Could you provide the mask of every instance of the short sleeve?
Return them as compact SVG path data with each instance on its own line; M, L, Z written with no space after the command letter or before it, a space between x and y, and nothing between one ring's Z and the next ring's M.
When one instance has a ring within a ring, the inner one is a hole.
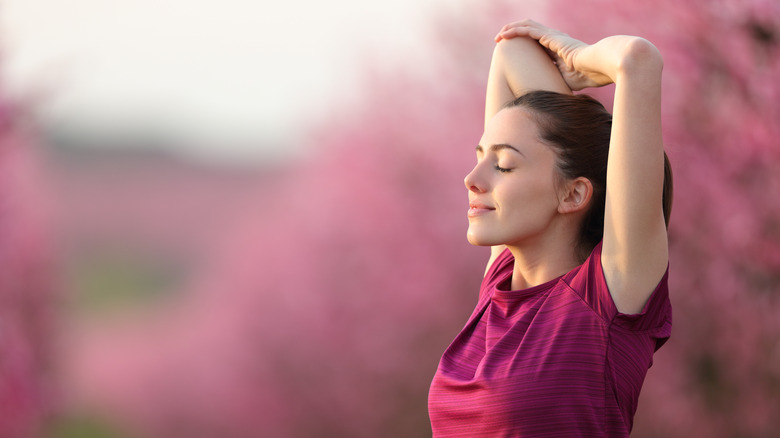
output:
M641 312L636 314L625 314L618 312L608 288L601 264L601 255L602 243L599 243L583 265L568 282L569 284L600 317L617 328L636 333L643 332L656 339L656 350L662 346L671 335L672 313L668 287L669 267L650 296Z
M634 332L645 331L651 333L656 340L655 350L658 350L669 338L671 334L672 318L672 312L668 288L668 266L666 271L645 305L641 312L636 314L627 314L617 313L613 321L614 325Z

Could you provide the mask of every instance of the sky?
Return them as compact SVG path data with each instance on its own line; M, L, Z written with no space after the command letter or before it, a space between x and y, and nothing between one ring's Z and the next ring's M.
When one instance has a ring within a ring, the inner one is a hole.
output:
M383 59L387 67L423 56L430 19L442 8L460 7L464 1L428 0L396 0L389 2L350 0L311 0L270 2L263 0L1 0L0 5L0 38L2 86L5 95L35 102L33 110L43 126L75 130L108 137L134 129L155 133L189 145L189 153L232 159L262 159L296 143L304 127L316 122L319 114L328 114L357 98L362 64L367 59Z

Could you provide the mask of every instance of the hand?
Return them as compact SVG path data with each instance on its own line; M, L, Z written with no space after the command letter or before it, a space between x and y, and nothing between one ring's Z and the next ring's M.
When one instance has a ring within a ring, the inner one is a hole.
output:
M559 70L564 80L571 90L579 90L590 87L598 87L612 83L612 79L604 74L597 71L587 69L586 63L577 61L588 57L591 46L573 38L566 34L550 28L531 20L523 20L505 25L495 37L496 42L517 37L529 37L538 41L546 50Z

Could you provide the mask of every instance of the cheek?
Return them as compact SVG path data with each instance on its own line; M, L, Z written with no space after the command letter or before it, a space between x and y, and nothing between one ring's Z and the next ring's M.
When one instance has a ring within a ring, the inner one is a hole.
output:
M557 193L552 181L540 176L528 178L511 185L508 185L500 196L502 208L508 211L519 212L517 211L540 210L545 211L551 208L557 208Z

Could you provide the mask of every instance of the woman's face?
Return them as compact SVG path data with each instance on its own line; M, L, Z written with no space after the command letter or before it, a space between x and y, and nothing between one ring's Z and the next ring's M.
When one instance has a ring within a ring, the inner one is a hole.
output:
M488 124L477 148L477 164L464 180L469 196L468 227L467 238L471 244L483 246L500 245L517 246L528 240L541 236L558 214L558 198L556 186L556 153L539 139L537 126L524 109L514 107L500 110Z

